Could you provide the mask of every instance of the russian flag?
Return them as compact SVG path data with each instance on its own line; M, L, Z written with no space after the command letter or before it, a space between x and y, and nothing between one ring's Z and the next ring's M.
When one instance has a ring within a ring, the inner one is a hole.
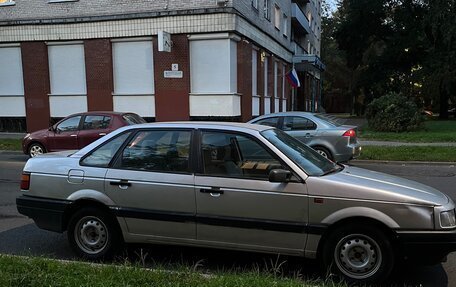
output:
M286 77L291 86L294 88L300 87L301 85L296 71L294 67L293 69L286 74Z

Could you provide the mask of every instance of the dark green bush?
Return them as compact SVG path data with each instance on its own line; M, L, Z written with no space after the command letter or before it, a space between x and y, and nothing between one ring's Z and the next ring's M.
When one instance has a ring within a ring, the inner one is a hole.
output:
M416 130L422 127L424 119L419 108L417 106L413 101L400 94L391 93L374 100L367 106L366 115L369 126L372 130L387 132L399 132Z

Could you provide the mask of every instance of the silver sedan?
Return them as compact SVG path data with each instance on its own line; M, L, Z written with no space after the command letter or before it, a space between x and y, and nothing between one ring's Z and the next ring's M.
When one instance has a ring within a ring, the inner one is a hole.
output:
M354 158L358 157L361 151L361 147L357 139L357 127L353 126L348 126L340 124L335 118L325 114L302 112L284 112L264 115L256 118L247 123L266 125L278 128L313 148L322 155L327 158L336 162L346 162Z
M80 150L46 154L27 160L21 179L22 194L16 201L19 212L32 218L40 228L57 232L67 231L69 243L77 254L88 259L98 259L114 254L123 243L149 243L172 244L287 254L322 260L323 266L349 280L364 283L386 279L393 269L395 263L405 258L412 260L421 259L435 264L456 248L456 231L455 206L451 199L431 187L396 177L335 163L328 160L306 145L276 128L251 124L182 122L146 124L120 128Z

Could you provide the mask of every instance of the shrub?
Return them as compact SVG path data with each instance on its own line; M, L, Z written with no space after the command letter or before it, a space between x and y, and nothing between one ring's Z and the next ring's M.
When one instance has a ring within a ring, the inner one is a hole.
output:
M400 94L391 93L374 100L367 106L366 115L368 122L370 128L376 131L391 132L398 132L409 131L418 129L422 126L424 119L420 110L414 102Z

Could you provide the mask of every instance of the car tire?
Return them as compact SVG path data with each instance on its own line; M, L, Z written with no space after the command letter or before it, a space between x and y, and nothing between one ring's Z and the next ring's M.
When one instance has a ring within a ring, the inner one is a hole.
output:
M351 283L361 284L378 283L384 281L389 277L393 270L395 261L393 249L390 241L384 233L374 227L357 225L353 225L337 229L332 232L324 243L323 250L323 266L326 274L334 274L342 278Z
M39 143L36 142L31 144L30 145L28 149L28 154L31 158L35 157L40 154L46 153L46 148L45 150L44 146Z
M72 248L77 255L85 259L92 260L100 260L112 257L117 249L118 250L122 242L121 233L118 224L112 216L98 208L86 207L75 212L69 221L68 228L68 239Z
M313 147L314 151L315 150L321 155L330 160L333 160L333 157L331 153L328 149L325 148L320 146Z

